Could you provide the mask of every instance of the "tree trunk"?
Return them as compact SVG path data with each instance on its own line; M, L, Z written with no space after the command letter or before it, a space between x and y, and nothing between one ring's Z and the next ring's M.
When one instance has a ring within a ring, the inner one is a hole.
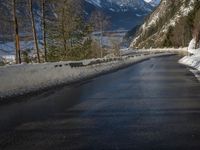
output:
M41 62L40 59L39 49L37 35L36 30L34 17L33 10L33 1L31 0L29 0L30 10L31 20L32 24L32 28L34 41L35 47L37 53L37 57L39 64Z
M42 0L42 21L43 35L43 43L45 45L43 45L45 58L46 63L48 61L47 58L47 49L46 34L46 23L45 18L46 20L45 12L45 8L46 0Z
M101 22L101 31L100 40L101 54L101 58L103 58L103 31L104 33L103 28L103 22Z
M13 15L14 29L15 43L15 48L16 54L15 52L16 58L16 64L20 64L21 62L21 55L20 44L19 31L18 26L18 22L16 12L16 0L11 1L14 3L12 4L13 10Z

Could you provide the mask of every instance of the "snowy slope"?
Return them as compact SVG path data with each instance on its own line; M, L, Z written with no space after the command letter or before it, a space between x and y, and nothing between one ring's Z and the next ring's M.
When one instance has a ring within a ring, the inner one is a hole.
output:
M94 6L101 7L101 1L99 0L86 0L87 2L94 5Z

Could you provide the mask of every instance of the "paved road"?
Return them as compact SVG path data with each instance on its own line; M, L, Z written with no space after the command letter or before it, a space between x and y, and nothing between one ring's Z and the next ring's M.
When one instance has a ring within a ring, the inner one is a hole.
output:
M191 150L200 149L200 85L186 67L182 66L177 63L178 57L176 56L154 58L119 71L90 80L84 83L49 91L33 97L29 97L24 98L19 102L0 106L0 150L69 150L73 149L116 150L120 149L124 150L128 149L133 150Z

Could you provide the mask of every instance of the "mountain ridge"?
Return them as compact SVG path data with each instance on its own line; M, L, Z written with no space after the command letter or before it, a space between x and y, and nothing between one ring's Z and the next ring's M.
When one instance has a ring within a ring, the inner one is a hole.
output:
M194 0L185 0L181 1L167 0L162 0L158 7L151 14L146 20L142 26L139 29L130 46L130 47L137 48L141 48L146 47L144 48L157 47L176 47L187 46L192 37L192 23L195 18L190 15L193 13L193 11L199 2ZM194 14L199 13L194 11ZM179 32L181 33L176 33Z
M99 10L103 12L108 16L110 16L111 20L111 21L113 24L112 29L118 29L122 28L126 30L130 30L131 29L135 26L142 23L145 17L155 9L155 7L148 3L143 0L117 0L119 1L113 0L85 0L85 4L86 8L85 9L88 15L90 15L92 11L97 10Z

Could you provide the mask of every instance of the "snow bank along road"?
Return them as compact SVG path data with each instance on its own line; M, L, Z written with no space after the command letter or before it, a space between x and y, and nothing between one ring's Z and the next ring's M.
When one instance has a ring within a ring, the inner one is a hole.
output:
M191 70L200 81L200 54L198 54L196 55L186 56L179 60L179 64L180 63L184 65L188 66L192 68Z
M35 64L19 65L0 67L0 94L1 100L9 96L20 95L53 86L62 84L66 84L79 81L96 76L100 74L106 73L126 66L152 57L163 56L173 54L168 52L155 52L151 53L146 53L138 54L131 56L125 56L121 58L105 59L88 60L76 62L61 62L55 63Z
M194 73L196 77L200 80L200 49L194 49L195 47L195 40L193 39L190 43L188 49L188 55L179 60L179 63L183 64L192 68L191 70L190 68L191 72L193 72Z

